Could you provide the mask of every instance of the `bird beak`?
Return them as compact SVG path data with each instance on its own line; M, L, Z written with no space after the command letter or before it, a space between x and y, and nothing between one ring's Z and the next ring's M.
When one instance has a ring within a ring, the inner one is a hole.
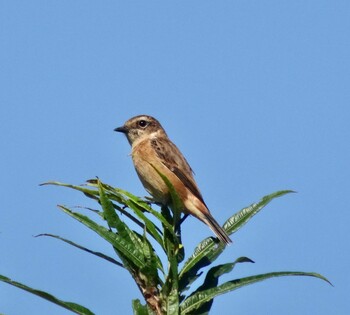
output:
M120 126L122 127L118 127L114 129L114 131L123 133L127 133L128 131L128 129L124 126Z

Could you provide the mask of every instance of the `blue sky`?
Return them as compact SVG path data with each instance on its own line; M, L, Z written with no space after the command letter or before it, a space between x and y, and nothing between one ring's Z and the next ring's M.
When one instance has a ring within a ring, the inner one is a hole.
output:
M2 200L0 214L0 273L31 286L47 291L62 299L80 303L98 314L131 314L131 299L141 296L127 272L53 239L32 237L48 231L113 256L112 250L94 234L58 210L55 205L91 205L89 201L78 193L57 187L39 187L38 183L55 180L77 184L96 176L108 183L142 196L146 195L132 167L127 140L112 130L136 114L150 114L159 119L172 139L181 149L195 171L198 184L214 216L221 224L232 214L267 194L283 189L292 189L299 192L276 200L233 237L234 242L218 262L229 262L240 256L248 256L257 263L239 265L225 280L266 272L288 270L315 271L327 276L335 286L310 278L281 278L250 286L216 299L211 314L349 314L349 227L350 95L350 1L93 1L11 1L0 3L0 96L1 182ZM0 314L71 314L65 310L0 282ZM190 217L183 225L183 240L189 255L196 244L212 233L201 223Z

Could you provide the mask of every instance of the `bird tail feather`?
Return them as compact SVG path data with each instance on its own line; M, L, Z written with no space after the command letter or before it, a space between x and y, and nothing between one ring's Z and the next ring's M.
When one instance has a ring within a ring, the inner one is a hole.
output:
M204 216L202 219L210 228L219 239L224 243L228 245L232 243L232 241L227 233L218 223L210 213L206 214L204 214Z

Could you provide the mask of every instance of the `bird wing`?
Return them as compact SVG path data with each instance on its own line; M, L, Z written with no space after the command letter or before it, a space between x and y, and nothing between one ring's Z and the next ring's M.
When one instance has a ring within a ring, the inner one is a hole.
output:
M193 177L193 172L190 166L178 148L170 140L161 138L153 138L151 141L151 145L156 153L158 157L165 166L176 175L185 186L186 188L190 190L192 194L205 204L205 203L201 194Z

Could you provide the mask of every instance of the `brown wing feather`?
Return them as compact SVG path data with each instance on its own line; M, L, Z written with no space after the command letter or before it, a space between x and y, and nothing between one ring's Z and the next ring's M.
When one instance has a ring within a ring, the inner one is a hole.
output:
M151 140L151 144L163 164L177 176L185 186L187 188L204 204L205 203L201 194L193 177L193 172L191 168L186 160L177 147L170 140L161 138L155 138Z

